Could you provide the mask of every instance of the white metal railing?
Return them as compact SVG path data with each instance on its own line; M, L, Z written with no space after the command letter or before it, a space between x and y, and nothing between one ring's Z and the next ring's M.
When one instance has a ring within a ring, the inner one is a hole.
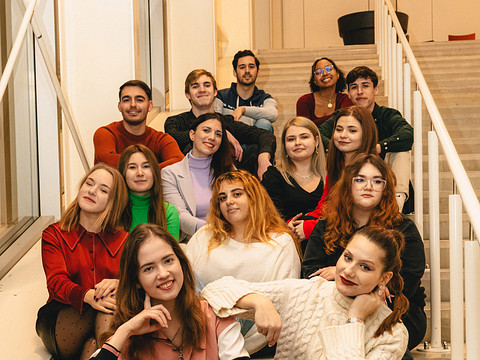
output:
M29 23L31 24L34 33L43 58L59 102L63 111L68 127L70 131L78 153L85 171L88 171L90 167L86 154L82 139L79 135L78 129L68 101L63 91L56 75L54 66L44 41L42 32L34 14L36 4L36 0L31 0L26 10L23 0L17 0L20 9L25 12L21 25L0 80L0 103L2 100L13 70L14 66L19 54L21 46L24 40Z
M433 129L428 135L429 191L430 265L431 287L431 326L432 336L431 341L433 349L441 349L441 323L439 205L438 143L442 148L459 195L451 195L449 219L450 227L450 265L451 341L452 359L464 359L464 348L463 285L465 280L466 351L468 359L480 359L480 342L478 336L480 328L480 246L476 239L480 233L480 204L471 183L463 166L413 53L402 29L390 0L375 0L375 39L385 82L385 92L388 97L388 104L402 110L406 119L411 121L411 93L410 86L412 74L419 90L413 92L413 119L415 135L414 159L415 213L416 224L423 236L423 198L422 107L422 98L428 112ZM463 244L462 227L462 203L472 228L470 239ZM463 263L462 250L464 246L465 266L465 279L463 275Z

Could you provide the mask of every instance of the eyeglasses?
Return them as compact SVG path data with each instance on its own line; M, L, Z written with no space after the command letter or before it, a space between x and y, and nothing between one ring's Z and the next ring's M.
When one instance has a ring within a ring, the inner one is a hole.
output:
M371 179L369 180L363 177L359 176L352 178L352 183L356 190L364 190L367 186L368 182L370 182L372 190L378 192L383 191L383 188L384 190L386 184L386 180L380 179Z
M332 71L334 67L333 65L328 65L323 69L317 69L313 72L317 75L322 75L324 72L328 73Z

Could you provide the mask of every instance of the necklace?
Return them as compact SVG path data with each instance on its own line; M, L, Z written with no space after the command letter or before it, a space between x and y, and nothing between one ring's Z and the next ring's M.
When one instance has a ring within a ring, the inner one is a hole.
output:
M333 99L335 99L336 95L336 93L334 93L334 96L329 99L326 98L321 95L317 92L318 96L326 102L327 102L327 106L330 110L333 106Z
M183 344L181 344L178 346L175 345L174 342L173 342L179 333L181 328L181 327L180 325L172 339L168 338L169 337L164 338L156 337L152 336L152 338L160 340L165 342L171 345L174 351L179 353L179 355L178 359L181 360L185 360L183 354Z
M301 176L297 174L295 174L295 176L301 179L307 179L311 177L312 176L311 174L309 175Z

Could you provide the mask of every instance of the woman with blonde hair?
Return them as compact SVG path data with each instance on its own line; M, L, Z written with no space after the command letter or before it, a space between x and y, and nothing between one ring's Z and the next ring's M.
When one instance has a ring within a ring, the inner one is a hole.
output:
M314 210L322 196L326 173L326 161L323 146L318 128L311 120L303 117L295 117L286 122L282 132L281 153L274 166L270 166L264 176L262 182L279 212L286 221L299 213L306 213Z
M186 252L192 264L196 276L206 284L227 275L244 280L261 282L289 278L298 278L300 262L296 244L266 191L256 178L248 172L241 170L235 170L218 177L213 185L210 211L207 217L207 225L201 229L192 237L187 245ZM246 335L246 346L250 353L254 352L266 345L265 339L257 333L254 326Z
M131 232L139 223L151 223L160 225L172 234L175 239L179 240L179 217L177 209L172 205L164 201L163 196L162 182L160 170L158 163L152 151L144 145L137 144L126 147L120 157L118 167L126 182L129 196L128 203L122 218L125 230Z
M121 253L128 234L122 230L120 219L127 202L128 195L123 179L118 171L100 162L96 165L82 178L77 197L66 210L60 221L46 228L42 235L42 260L47 282L49 297L47 303L39 310L36 325L36 329L45 346L55 359L88 359L97 348L98 336L109 327L115 307L115 295L118 283L117 278Z

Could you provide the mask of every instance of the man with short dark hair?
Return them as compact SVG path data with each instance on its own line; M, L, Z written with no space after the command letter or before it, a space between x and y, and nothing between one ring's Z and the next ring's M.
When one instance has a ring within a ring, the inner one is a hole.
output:
M183 159L183 155L174 139L169 135L147 126L146 121L148 113L152 110L153 106L151 98L151 89L147 84L139 80L129 80L120 87L119 96L118 108L124 120L115 122L97 129L93 137L95 152L94 164L102 162L114 167L118 167L118 161L123 150L130 145L137 144L142 144L148 147L154 153L161 168L179 161Z
M409 193L410 169L410 153L413 143L413 129L403 117L400 112L394 109L379 105L375 103L375 97L378 92L378 78L375 72L371 69L365 66L358 66L349 72L346 78L348 92L353 104L363 107L371 112L377 126L379 143L377 145L380 156L390 165L396 176L397 180L396 191L397 201L401 211ZM328 144L334 130L334 126L338 112L337 110L326 122L319 126L322 139L325 148L328 148Z
M238 83L232 82L231 87L218 91L217 98L214 105L215 111L225 115L232 115L236 121L239 121L273 132L273 128L272 123L276 121L278 114L277 105L272 96L257 88L255 85L260 63L251 50L244 50L236 53L232 62L233 68L233 73Z
M181 150L186 154L192 149L189 133L192 122L199 116L206 113L214 112L214 101L217 94L217 89L215 79L211 73L202 69L197 69L189 73L185 82L185 94L191 105L191 110L187 112L167 118L164 126L165 132L171 135L177 142ZM235 157L238 161L240 166L261 178L273 159L276 147L276 141L275 137L271 132L236 121L231 115L224 115L223 119L227 132L228 140L233 147L235 152ZM256 145L248 147L244 154L241 145Z

